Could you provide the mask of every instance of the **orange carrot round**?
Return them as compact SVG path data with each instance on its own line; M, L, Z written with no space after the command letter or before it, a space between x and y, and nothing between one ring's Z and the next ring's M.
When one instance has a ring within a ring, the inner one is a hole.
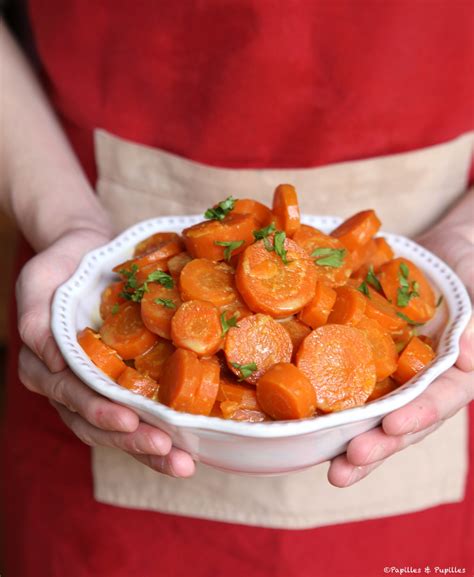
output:
M291 185L287 184L281 184L275 189L273 199L273 213L275 216L277 229L282 230L290 237L297 231L300 226L300 213L297 195L295 188Z
M292 354L292 343L287 331L276 321L267 315L257 314L245 318L239 321L238 327L230 328L227 334L224 349L228 365L232 372L242 379L254 385L263 373L273 365L279 362L290 362Z
M220 410L223 418L228 419L234 420L242 422L252 422L252 423L265 421L270 420L264 412L259 409L246 409L238 407L235 403L229 402L222 402L220 405Z
M144 324L141 317L139 303L128 302L121 305L116 314L109 315L105 320L100 330L100 334L103 342L116 350L123 359L128 360L133 359L148 350L153 346L157 339L156 335L151 332Z
M435 295L428 281L425 276L413 262L403 258L396 258L382 265L378 276L380 283L387 298L392 302L395 307L412 321L424 323L433 317L435 310Z
M336 229L332 231L331 236L338 238L347 249L353 251L368 243L372 237L376 234L380 227L381 223L374 210L368 210L357 213L340 224Z
M213 304L206 301L196 300L192 300L184 303L180 306L171 321L171 334L172 340L175 346L191 350L201 356L207 356L212 355L218 351L222 344L222 337L223 329L221 324L219 310Z
M319 280L316 285L316 290L314 298L301 310L298 316L299 319L314 329L324 325L328 322L328 318L333 308L336 301L337 294L335 290Z
M366 306L366 299L363 294L356 289L346 285L346 286L335 287L336 299L332 311L329 316L328 321L330 323L350 325L356 325L362 318L364 314Z
M160 232L152 235L136 245L134 251L134 258L142 256L160 249L167 245L171 242L182 246L182 241L179 235L173 232Z
M292 318L280 321L281 326L283 326L288 333L292 342L293 350L292 358L294 357L299 347L304 339L311 331L310 327L306 324L297 319L292 317Z
M303 342L297 354L296 366L307 376L315 389L317 404L317 408L324 412L333 412L361 405L365 402L373 390L376 382L376 373L373 358L372 348L365 334L358 329L347 325L333 325L329 324L314 330Z
M111 283L111 284L106 287L102 293L101 298L100 311L100 315L103 320L110 314L117 310L119 305L124 303L127 300L120 295L124 291L125 283L122 281Z
M148 376L157 381L159 381L163 371L164 364L174 351L175 347L167 340L159 338L155 344L150 350L135 358L135 367L140 373Z
M215 243L236 243L231 253L233 255L238 254L244 250L246 246L253 242L253 230L257 227L256 222L252 215L246 214L235 214L231 213L221 220L211 220L199 223L188 228L183 231L184 240L188 253L194 258L204 258L217 261L225 259L225 251L227 247Z
M121 386L141 395L152 399L155 398L158 392L158 383L150 377L142 374L136 370L130 367L126 367L124 371L120 375L117 382Z
M168 233L174 235L172 239L164 240L152 248L154 249L129 260L114 267L113 271L118 273L122 270L131 271L133 267L137 267L139 270L153 264L161 263L159 261L165 261L165 262L173 256L179 254L183 249L183 243L175 233ZM158 268L161 265L157 265Z
M434 359L435 355L431 347L414 335L400 355L397 368L392 377L400 384L404 384L412 378Z
M222 403L223 402L234 403L239 408L251 410L259 410L259 405L257 401L255 388L235 382L225 377L221 377L217 397L217 401Z
M192 260L190 255L186 252L182 252L170 258L167 263L168 269L171 275L175 280L179 278L182 270L188 263Z
M373 391L367 400L367 402L373 401L386 395L398 388L399 384L391 378L387 377L381 381L378 381L375 386Z
M101 341L100 335L88 327L78 333L77 338L78 342L94 364L107 375L114 380L125 370L126 366L115 350L110 347Z
M287 363L278 363L270 368L257 382L257 399L264 412L276 420L302 419L310 417L314 414L316 407L316 396L314 387L305 375L294 365Z
M367 286L368 295L366 298L366 305L364 313L366 316L375 320L385 329L391 334L397 334L405 328L407 323L404 319L397 315L397 311L391 303L370 286ZM359 283L359 282L356 283L356 287Z
M230 304L238 298L236 293L233 269L225 263L221 262L216 262L205 259L195 259L191 261L182 269L180 279L180 290L183 301L199 299L209 302L219 307Z
M387 378L397 369L398 357L396 346L390 334L381 327L375 320L363 317L356 326L365 333L373 349L377 381L381 381Z
M256 223L256 228L261 228L269 225L273 218L272 211L265 205L257 201L250 199L237 199L232 212L234 214L247 214L252 215Z
M218 363L212 358L208 359L203 359L200 361L202 372L202 378L195 394L194 402L190 411L191 413L208 416L211 412L217 397L220 380L220 368Z
M355 277L364 279L372 266L376 274L382 265L394 258L394 255L393 251L386 239L382 237L378 237L372 240L375 246L375 250L363 264L356 271Z
M359 270L365 263L370 261L375 254L377 249L377 246L374 239L370 239L366 244L359 247L351 252L352 265L353 271Z
M302 309L313 297L315 293L316 277L316 270L311 260L302 248L290 239L286 239L280 244L286 255L285 259L275 251L269 251L266 247L275 246L276 234L266 240L267 246L263 240L259 240L245 250L240 259L236 274L236 285L247 306L253 311L269 314L277 318L284 318Z
M171 320L175 313L182 303L177 288L167 288L157 283L152 283L148 285L148 292L145 292L141 302L141 313L144 324L150 331L163 338L171 340Z
M165 364L162 375L158 394L160 402L178 411L186 412L190 412L193 407L196 393L202 379L202 366L194 352L183 349L177 349L168 359Z

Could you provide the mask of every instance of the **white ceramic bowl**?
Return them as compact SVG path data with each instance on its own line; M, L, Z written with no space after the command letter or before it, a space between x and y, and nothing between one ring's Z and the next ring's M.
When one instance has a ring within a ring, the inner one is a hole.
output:
M177 412L163 405L122 388L100 371L89 359L76 340L76 332L88 325L96 328L100 325L99 306L101 292L115 277L110 271L114 266L130 257L135 244L157 231L180 231L184 228L202 220L202 216L156 218L139 223L124 232L110 243L87 254L72 277L56 291L52 307L52 330L63 356L74 373L95 391L116 402L134 409L144 421L166 431L172 438L174 445L187 451L196 459L220 469L249 474L274 475L302 469L330 459L343 452L352 438L375 427L385 415L406 404L420 394L438 376L454 364L459 352L459 339L471 315L471 304L465 288L460 280L450 268L434 255L407 238L391 234L384 234L398 256L409 258L425 272L438 294L444 295L443 303L433 321L425 326L423 332L439 335L437 356L430 366L406 384L387 396L359 407L306 420L256 423L245 423ZM342 221L338 218L310 216L306 215L302 221L328 233Z

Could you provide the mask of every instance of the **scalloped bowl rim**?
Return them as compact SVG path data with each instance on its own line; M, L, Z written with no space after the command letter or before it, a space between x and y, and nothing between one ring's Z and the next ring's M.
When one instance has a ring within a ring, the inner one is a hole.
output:
M171 426L211 431L244 437L265 438L277 438L304 435L383 416L405 405L424 391L433 380L453 365L459 353L460 338L469 320L471 313L471 303L465 287L457 275L439 257L404 236L381 232L393 246L402 243L432 266L428 269L421 267L441 285L444 278L450 289L449 293L443 292L445 302L449 307L450 316L441 336L439 349L444 349L427 368L403 386L386 396L362 406L307 419L294 421L270 421L259 423L247 423L179 412L121 387L105 375L90 360L77 342L74 315L80 292L99 275L106 273L101 267L101 259L104 255L123 252L124 247L132 249L136 243L162 228L177 230L178 226L189 226L201 220L203 215L158 217L139 222L127 229L110 242L87 253L72 276L56 290L52 304L52 331L61 352L72 371L91 388L106 397L119 403L139 410L143 417L148 412ZM340 217L303 215L301 222L314 225L316 220L320 228L333 228L342 221Z

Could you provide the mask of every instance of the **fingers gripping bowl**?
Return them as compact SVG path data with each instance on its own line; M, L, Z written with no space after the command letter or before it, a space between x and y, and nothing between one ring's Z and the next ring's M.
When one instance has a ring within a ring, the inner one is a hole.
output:
M97 392L136 411L142 420L163 430L171 436L174 445L187 451L197 460L224 470L263 475L280 474L305 468L327 460L341 453L352 438L376 426L384 416L415 398L438 376L454 364L459 352L459 340L471 314L470 300L462 283L450 268L435 256L409 239L388 233L383 235L397 256L410 260L426 275L437 296L442 295L443 301L434 318L423 327L423 333L435 337L437 344L436 356L426 368L410 380L382 397L353 408L339 407L337 411L297 420L248 422L176 411L161 403L131 391L115 382L94 365L77 341L77 333L88 326L97 331L102 323L99 307L103 290L118 278L110 270L131 258L137 244L158 232L179 232L202 221L201 215L149 219L130 228L108 244L87 254L73 276L57 290L52 307L52 330L61 351L72 371L84 382ZM302 216L301 222L327 234L342 222L338 217ZM290 230L294 223L284 223L285 228ZM325 259L328 253L323 251L320 256Z

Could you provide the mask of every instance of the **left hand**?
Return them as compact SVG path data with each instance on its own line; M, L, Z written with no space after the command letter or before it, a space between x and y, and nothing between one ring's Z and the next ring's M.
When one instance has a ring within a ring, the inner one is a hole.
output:
M459 356L454 366L433 382L421 395L405 406L387 415L378 427L356 437L350 441L345 454L339 456L332 460L328 473L328 482L337 487L346 487L358 482L383 463L386 458L423 439L474 399L474 316L472 318L461 339ZM417 240L448 263L464 282L472 299L474 292L473 249L472 230L447 227L436 227Z

